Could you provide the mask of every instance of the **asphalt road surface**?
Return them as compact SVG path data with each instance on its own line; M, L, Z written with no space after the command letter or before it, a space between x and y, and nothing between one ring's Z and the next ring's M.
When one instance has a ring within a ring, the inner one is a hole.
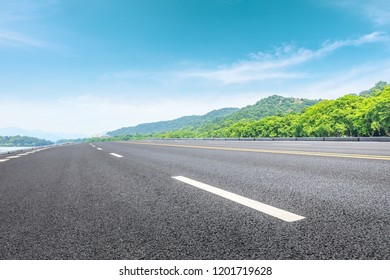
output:
M390 259L390 143L336 142L248 142L202 141L146 141L142 142L79 144L0 156L0 259Z

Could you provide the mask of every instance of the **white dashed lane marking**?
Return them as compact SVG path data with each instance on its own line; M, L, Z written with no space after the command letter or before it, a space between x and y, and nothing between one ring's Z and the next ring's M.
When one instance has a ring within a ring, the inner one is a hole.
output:
M123 156L115 153L110 153L110 155L120 158L124 157Z
M293 222L301 220L305 218L305 217L283 210L260 202L229 192L206 184L197 181L181 176L175 176L171 178L173 178L180 181L214 194L230 200L240 204L256 210L287 222Z
M41 151L43 151L48 149L50 148L41 148L39 149L33 150L26 152L21 153L16 155L6 157L2 159L0 159L0 162L5 162L11 159L13 159L20 158L20 157L35 153Z

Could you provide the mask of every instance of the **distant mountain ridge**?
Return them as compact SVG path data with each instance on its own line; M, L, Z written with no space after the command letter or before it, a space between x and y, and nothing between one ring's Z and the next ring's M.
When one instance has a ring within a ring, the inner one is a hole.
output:
M35 137L21 136L0 136L0 147L28 147L43 146L55 144L53 142L43 139L39 139Z
M127 135L146 134L166 132L181 129L187 127L196 127L210 123L216 120L227 116L239 110L238 108L222 108L224 109L214 110L204 115L200 115L184 116L177 119L167 121L163 121L148 123L140 124L136 126L132 127L124 127L107 133L107 135L112 136Z
M235 122L243 119L252 120L258 120L265 117L277 115L285 115L291 112L300 113L302 110L319 102L321 100L314 100L301 98L285 97L277 95L273 95L262 99L258 101L253 105L249 105L225 117L222 121L230 120Z
M367 90L365 90L359 93L359 96L363 96L365 97L369 96L376 95L380 94L385 88L385 87L389 85L387 82L383 81L379 81L371 88Z
M323 100L298 112L293 111L294 107L289 109L290 113L285 114L273 113L286 105L288 109L292 103L304 105L308 101L302 100L286 99L279 96L272 96L256 103L232 114L225 119L214 123L195 128L185 129L153 135L157 138L219 138L274 137L353 137L390 136L390 86L383 82L379 82L372 88L359 94L353 93L347 94L334 100ZM255 107L262 104L269 104L265 107L272 109L268 112L259 112ZM259 113L275 114L257 119Z
M0 136L26 136L33 137L41 139L46 139L54 142L61 139L85 138L86 136L87 135L77 134L71 134L59 133L47 132L39 130L29 130L23 129L16 127L8 127L4 128L0 128Z
M251 120L258 120L267 116L280 115L285 115L291 112L300 113L302 110L319 102L321 100L314 100L288 97L277 96L276 94L260 100L253 105L249 105L241 109L235 108L225 108L213 111L201 116L185 116L174 120L140 124L133 127L126 127L106 133L110 136L112 136L160 133L189 128L209 128L214 126L219 128L224 125L244 119Z

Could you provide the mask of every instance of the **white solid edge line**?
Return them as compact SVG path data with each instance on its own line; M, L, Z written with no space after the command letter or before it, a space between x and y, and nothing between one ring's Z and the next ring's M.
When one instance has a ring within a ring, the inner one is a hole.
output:
M124 157L123 156L118 154L112 153L110 153L110 155L120 158Z
M21 156L9 156L5 158L9 159L19 158Z
M305 217L283 210L251 199L229 192L206 184L187 178L183 176L173 176L172 178L183 182L201 189L217 195L225 198L240 204L272 216L287 222L292 222L301 220L305 218Z
M100 151L104 149L101 148L97 148L97 150L101 150Z
M9 160L10 159L0 159L0 162L5 162Z

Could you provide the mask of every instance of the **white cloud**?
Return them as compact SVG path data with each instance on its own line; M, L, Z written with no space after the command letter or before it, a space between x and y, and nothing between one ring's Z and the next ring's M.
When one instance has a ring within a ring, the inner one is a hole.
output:
M379 80L389 81L390 73L390 60L357 66L348 70L328 73L327 76L317 77L294 83L282 83L272 86L272 90L261 87L245 87L236 92L228 94L208 94L173 96L166 93L159 93L150 98L139 96L120 96L114 93L110 96L82 95L71 97L65 97L52 101L31 101L15 100L10 97L2 99L3 105L0 114L1 123L2 127L18 127L31 130L38 129L51 132L76 133L91 135L104 131L111 131L122 127L133 126L141 123L168 120L188 115L199 115L204 114L212 110L227 107L242 107L254 103L260 99L275 94L289 96L311 98L336 98L345 94L353 92L357 93L371 87Z
M31 130L38 129L50 132L77 133L91 135L104 131L110 131L123 127L132 126L142 123L173 119L187 115L197 114L198 115L204 114L212 110L227 107L241 107L255 102L258 98L258 93L244 93L228 99L221 96L213 98L203 97L195 99L191 97L185 98L162 98L150 100L136 101L129 98L101 97L90 95L85 95L73 97L66 97L51 101L40 102L36 101L4 100L5 105L0 111L1 127L18 127Z
M45 42L35 39L29 37L25 35L19 33L7 31L1 31L0 29L0 45L13 46L29 46L39 48L45 48L49 47L49 44Z
M125 71L110 72L104 73L98 77L102 80L123 80L142 79L156 79L160 75L161 77L161 73L160 73L149 71L129 70L123 70Z
M323 3L332 5L348 11L349 12L353 12L357 13L361 16L367 18L373 22L378 25L386 25L390 24L390 6L388 0L327 0Z
M217 81L226 84L234 84L247 83L255 81L278 79L293 79L305 77L305 73L291 70L292 67L300 65L311 60L320 58L343 47L352 46L359 46L364 44L385 41L389 41L389 37L385 34L380 32L374 32L355 39L350 39L331 42L329 41L324 43L321 48L314 50L303 48L296 48L291 45L284 45L274 49L274 53L264 53L262 52L250 55L250 60L241 61L230 66L222 66L215 70L203 70L187 71L177 74L182 78L197 78Z
M360 65L344 71L336 71L324 77L318 78L303 84L289 84L288 88L279 93L283 94L281 95L298 97L311 98L334 99L349 93L358 93L374 86L374 84L380 80L390 82L390 60L380 61L382 62L369 63Z
M22 29L20 26L28 26L28 24L42 17L42 14L50 14L53 6L57 5L58 0L39 0L35 1L21 0L6 1L0 0L0 4L2 8L0 12L0 46L13 47L28 47L50 49L58 49L54 45L40 39L35 38L38 36L31 35L31 30L27 31ZM24 24L19 24L21 22Z
M59 4L59 0L33 0L35 1L27 0L11 0L13 1L5 0L0 0L1 9L0 12L0 23L6 23L12 21L21 21L34 19L42 17L42 11L48 8L53 8Z

